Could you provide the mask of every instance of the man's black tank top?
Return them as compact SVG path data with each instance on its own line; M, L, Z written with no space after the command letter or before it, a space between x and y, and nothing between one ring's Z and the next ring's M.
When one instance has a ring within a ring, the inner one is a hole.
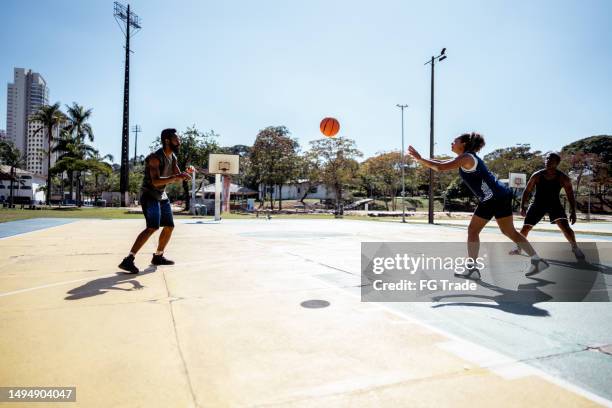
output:
M176 161L176 157L174 153L169 157L166 156L162 148L149 155L145 160L145 168L142 186L141 189L141 196L145 195L150 198L160 201L168 198L165 192L165 186L157 189L152 183L149 168L149 160L152 156L156 156L160 162L159 167L159 171L160 177L169 177L173 175L174 167Z
M561 178L564 173L558 170L556 170L555 176L551 179L546 178L547 175L546 170L542 170L539 176L539 180L536 184L535 198L534 199L535 204L554 203L560 202L559 195L562 187Z

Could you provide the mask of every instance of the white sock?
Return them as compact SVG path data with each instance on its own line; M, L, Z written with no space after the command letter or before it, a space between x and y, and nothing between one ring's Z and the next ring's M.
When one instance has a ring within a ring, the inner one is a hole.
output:
M130 252L128 256L130 256L134 257L135 255L135 253L134 252Z
M538 254L534 254L531 258L532 262L533 261L539 262L541 259Z
M156 250L155 255L159 256L163 255L163 251L157 251Z

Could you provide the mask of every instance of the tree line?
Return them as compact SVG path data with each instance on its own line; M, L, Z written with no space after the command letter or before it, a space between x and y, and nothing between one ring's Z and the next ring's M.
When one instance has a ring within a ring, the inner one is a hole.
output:
M275 186L280 193L283 185L298 183L304 187L299 201L305 201L311 188L320 184L324 184L333 195L333 205L338 205L363 197L373 198L383 202L386 209L396 209L397 202L395 198L401 196L403 166L406 197L426 196L429 186L429 172L398 151L381 152L364 159L354 140L345 137L325 138L310 141L307 149L303 150L298 141L285 126L269 126L259 131L252 146L245 145L223 146L219 144L220 136L212 130L205 132L198 130L194 124L181 133L181 147L177 157L180 168L193 165L201 170L208 167L208 156L212 153L240 154L240 174L232 177L235 183L257 190L262 186L271 208L282 209L282 194L275 198L267 192ZM57 103L42 108L29 119L40 122L47 137L47 163L51 164L51 153L58 153L58 159L49 173L47 184L60 191L63 197L66 189L72 194L76 189L76 202L80 206L83 193L96 201L104 191L119 191L119 165L113 163L113 156L101 155L93 145L94 133L90 122L92 111L76 103L66 107L65 113ZM612 171L612 135L599 135L578 140L563 147L560 151L562 159L560 169L573 175L577 194L588 187L603 208L611 206L607 199ZM547 152L532 149L528 143L497 149L483 156L485 163L499 178L506 178L510 172L526 173L528 177L543 167ZM434 173L434 194L444 200L448 208L470 206L471 195L456 173ZM130 161L129 193L137 199L144 171L144 155ZM24 157L9 141L2 141L0 147L0 161L13 167L23 167ZM169 185L169 197L184 200L187 211L190 206L191 181L184 181L181 185ZM198 188L213 180L203 176L198 182ZM161 144L157 141L151 145L151 150L157 150ZM435 156L440 159L451 158L446 156ZM50 194L46 194L49 204Z

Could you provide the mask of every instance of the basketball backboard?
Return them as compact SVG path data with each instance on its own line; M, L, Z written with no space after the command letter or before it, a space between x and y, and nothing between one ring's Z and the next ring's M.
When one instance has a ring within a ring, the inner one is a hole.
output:
M509 173L509 187L514 188L525 188L526 186L526 174L524 173Z
M224 175L237 174L239 173L239 155L217 154L209 154L209 174L220 174Z

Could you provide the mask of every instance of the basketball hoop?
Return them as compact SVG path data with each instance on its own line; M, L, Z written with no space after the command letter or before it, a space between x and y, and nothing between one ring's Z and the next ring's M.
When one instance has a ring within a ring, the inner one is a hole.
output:
M239 155L215 154L210 154L209 159L209 174L220 174L224 175L239 174Z
M513 188L518 189L525 188L526 186L526 174L524 173L510 173L509 176L509 181L508 185Z
M231 167L230 162L224 161L219 161L218 164L218 169L219 171L224 173L228 172Z

